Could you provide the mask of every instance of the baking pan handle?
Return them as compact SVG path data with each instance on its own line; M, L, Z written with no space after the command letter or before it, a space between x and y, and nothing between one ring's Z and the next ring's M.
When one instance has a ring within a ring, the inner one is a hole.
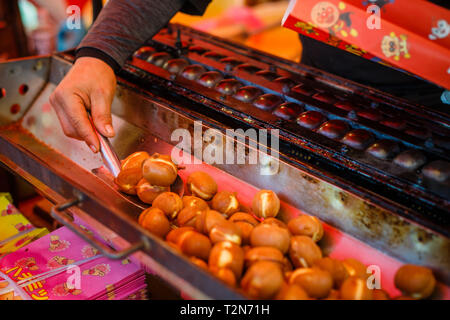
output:
M51 208L51 216L59 222L64 225L91 245L97 249L105 256L112 259L123 259L135 252L144 249L148 249L150 246L149 242L144 237L141 241L131 245L127 248L120 251L116 251L107 246L96 239L91 235L87 233L80 227L78 225L71 221L67 214L63 211L82 202L82 198L80 197L69 200L62 204L56 205Z

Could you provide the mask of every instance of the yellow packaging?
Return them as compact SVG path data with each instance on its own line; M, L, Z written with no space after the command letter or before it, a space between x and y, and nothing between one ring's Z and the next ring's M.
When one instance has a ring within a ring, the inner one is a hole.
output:
M35 228L26 217L22 215L12 203L12 199L10 193L0 193L0 257L7 253L13 252L34 240L47 234L48 230L45 228Z

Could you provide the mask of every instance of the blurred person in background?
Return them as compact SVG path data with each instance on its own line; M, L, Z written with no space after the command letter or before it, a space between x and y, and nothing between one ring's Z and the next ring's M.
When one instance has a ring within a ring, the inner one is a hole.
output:
M52 52L56 51L57 43L57 35L60 25L66 20L65 11L65 6L64 1L52 0L26 0L34 6L37 14L37 27L32 29L30 33L30 48L33 53L39 55L51 54Z
M90 0L19 0L22 16L25 26L28 30L30 51L34 54L41 55L50 54L55 51L64 51L76 47L81 41L87 32L83 17L81 14L87 6ZM70 9L74 4L79 9L80 15L79 19L80 23L78 28L73 28L67 22L68 16L76 13Z

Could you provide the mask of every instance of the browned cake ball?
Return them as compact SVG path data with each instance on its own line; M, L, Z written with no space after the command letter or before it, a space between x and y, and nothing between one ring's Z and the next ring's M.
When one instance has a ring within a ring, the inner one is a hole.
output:
M182 198L183 204L183 208L195 207L196 208L200 210L205 210L209 209L207 202L200 198L193 196L185 196Z
M229 219L229 221L230 221L237 225L241 231L242 240L242 244L249 244L250 242L250 236L251 232L253 229L258 223L258 221L251 215L247 213L241 212L237 212L232 215Z
M143 227L152 233L159 237L163 238L169 233L170 229L170 224L168 220L163 211L157 208L152 207L145 210L140 214L138 222Z
M218 212L214 210L205 210L207 211L203 211L199 217L197 217L195 226L196 230L202 233L209 235L210 232L213 226L226 220L223 215L222 215Z
M412 265L404 265L400 267L396 273L394 280L395 285L404 295L409 296L415 299L424 299L430 296L433 292L435 288L436 282L435 278L431 270L427 268L422 266Z
M270 224L258 224L252 231L250 237L250 241L251 245L255 247L260 246L267 246L274 247L280 250L283 254L287 252L289 248L290 234L288 230L279 226Z
M310 237L304 236L292 236L290 242L289 255L292 262L297 269L303 267L305 268L313 266L314 263L322 257L322 253L320 249L314 241Z
M263 218L276 217L279 211L280 207L280 201L277 195L273 191L269 190L261 190L256 193L253 199L252 206L253 213L257 216Z
M195 227L196 222L197 218L204 212L196 207L184 207L178 214L176 219L178 227L188 226Z
M290 272L292 272L294 268L293 267L292 263L289 258L285 256L283 260L283 271L285 275Z
M168 192L170 191L170 187L168 187L152 186L147 180L143 178L139 182L136 187L136 193L140 200L145 203L150 204L152 204L153 200L159 195L164 192Z
M319 219L315 217L306 215L302 215L290 220L288 224L288 228L293 235L300 235L307 236L311 237L313 241L318 242L323 236L323 229L322 224Z
M229 217L233 214L239 211L240 205L235 192L222 191L215 194L212 200L211 205L213 209L219 212L227 217Z
M349 258L342 261L343 264L346 269L349 276L355 276L360 278L365 279L369 277L369 275L367 272L367 268L364 264L357 260L353 258Z
M143 163L146 159L150 158L150 156L147 152L143 151L139 151L141 152L136 152L131 154L127 157L121 162L121 170L129 169L133 168L137 168L141 170L142 170L142 167Z
M277 226L286 229L288 229L287 225L282 221L276 218L271 217L269 218L264 219L261 223L264 224L276 225Z
M244 245L243 247L242 245L243 252L244 250L244 256L251 248L252 250L252 247L248 245Z
M303 288L296 284L290 284L284 283L282 286L281 290L280 290L275 298L277 300L309 300L309 296Z
M190 174L187 180L187 186L188 190L192 193L192 195L196 196L204 200L211 200L217 192L217 184L210 175L205 172L197 171Z
M284 273L284 278L288 281L293 272L293 270L285 272Z
M242 241L241 234L241 230L233 223L227 220L220 221L222 222L214 224L212 228L210 229L209 236L212 242L213 243L217 243L223 241L229 241L234 243L240 245Z
M181 254L181 251L177 244L170 242L166 242L168 246L169 246L174 249L179 253Z
M208 237L193 230L189 230L184 232L179 236L177 244L180 249L182 253L188 256L194 256L203 260L207 261L209 257L210 251L212 246L211 242Z
M156 197L152 202L152 206L161 209L169 218L170 219L175 219L177 215L181 210L183 206L182 200L178 194L171 192L164 192Z
M340 289L340 298L343 300L372 300L372 290L368 288L366 279L364 279L354 276L353 276L346 279L343 283Z
M245 259L245 265L247 269L254 263L258 261L269 261L273 262L278 263L281 268L283 268L285 263L283 253L279 249L272 247L255 247L246 251L244 261Z
M195 231L195 229L191 227L179 227L181 228L177 228L173 229L167 234L166 239L167 242L172 243L178 245L179 240L182 234L183 235L185 232L190 231Z
M284 281L281 269L277 263L266 261L260 261L253 264L246 272L241 281L241 287L247 295L254 299L271 299L278 293Z
M233 271L233 272L237 280L240 278L243 270L244 262L244 253L241 247L231 242L227 241L223 241L215 244L211 250L208 263L210 268L227 268Z
M206 271L210 271L209 270L207 263L203 260L193 256L189 257L189 259L193 264L194 264L200 268Z
M174 183L177 177L178 172L178 168L172 161L170 155L163 155L156 153L149 158L144 161L142 167L142 172L143 176L151 185L164 186L169 186Z
M302 287L307 293L309 297L316 298L324 298L328 296L333 286L333 280L331 275L329 272L316 268L300 268L293 271L289 278L289 284L296 284Z
M329 272L332 276L333 277L334 285L335 288L339 288L342 284L345 279L349 276L347 271L342 262L338 260L327 257L326 257L318 259L314 262L313 266Z
M237 283L236 277L232 270L228 268L221 268L214 267L210 268L211 275L212 274L220 280L226 284L232 287L235 287Z
M121 191L127 194L134 195L136 195L136 187L139 182L142 178L142 170L138 168L129 168L131 169L127 169L121 170L115 179L115 182L119 189Z
M338 300L340 299L340 295L339 290L332 289L329 294L325 299L326 300Z
M387 292L382 289L373 289L372 292L372 299L375 300L390 300L390 298Z

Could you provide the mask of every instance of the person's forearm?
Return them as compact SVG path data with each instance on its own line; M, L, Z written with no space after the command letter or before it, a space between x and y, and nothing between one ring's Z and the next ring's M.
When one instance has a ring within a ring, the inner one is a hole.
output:
M84 56L96 57L106 62L116 71L123 66L127 58L147 40L154 36L160 29L166 25L173 15L183 7L185 0L167 0L163 1L149 0L110 0L103 9L92 27L77 49L77 58Z

